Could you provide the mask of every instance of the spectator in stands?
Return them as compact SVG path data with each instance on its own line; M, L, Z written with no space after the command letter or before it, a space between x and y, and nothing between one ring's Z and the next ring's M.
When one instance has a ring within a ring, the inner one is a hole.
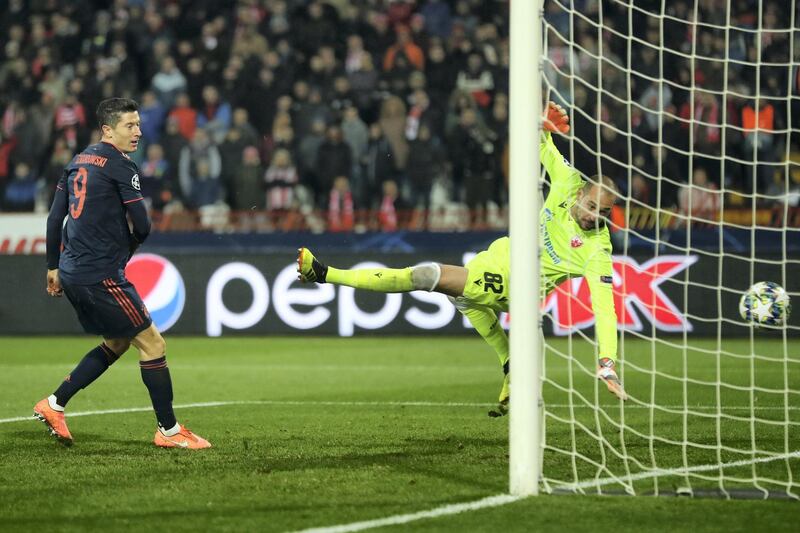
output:
M179 93L175 99L175 104L168 116L171 119L176 121L179 133L188 141L193 139L198 123L198 113L191 105L188 93Z
M390 179L383 182L382 191L383 193L378 214L378 230L384 232L392 232L397 231L404 208L396 181Z
M292 124L298 136L302 137L308 132L312 122L317 119L328 122L330 118L330 111L322 99L322 94L318 88L312 88L308 82L302 80L296 82L293 87L291 110L291 114Z
M13 177L8 183L5 189L3 207L4 211L30 212L34 210L37 188L37 178L35 174L27 164L21 162L16 164Z
M50 139L45 134L42 122L33 119L25 108L20 108L15 118L16 126L14 127L13 134L17 140L17 144L14 153L14 159L18 162L24 162L31 168L36 169L40 168L42 158L47 148Z
M347 46L344 67L347 74L351 74L361 69L364 56L371 54L364 49L362 36L356 34L352 34L347 37Z
M496 148L495 143L497 139L491 130L478 120L476 111L467 107L462 112L461 119L458 126L450 138L449 145L451 160L462 162L461 169L466 203L471 212L471 229L485 229L486 223L486 208L489 201L494 199L493 195L496 189L494 181L496 178L493 173L493 160Z
M364 35L365 44L365 48L373 53L378 61L383 57L388 48L396 41L396 37L391 28L388 17L383 13L373 9L368 12L367 17L368 26Z
M57 184L63 173L65 167L71 160L74 154L69 148L63 138L60 137L55 139L48 161L43 170L42 175L44 182L43 186L45 192L43 200L46 205L51 205Z
M423 51L418 45L414 43L411 37L410 29L406 26L401 25L396 28L396 40L394 44L387 49L383 59L383 67L384 71L389 72L395 68L398 57L402 55L414 69L420 70L424 70L425 59Z
M53 95L47 92L42 92L37 102L28 109L28 122L35 124L39 131L38 135L41 140L40 145L45 151L52 138L52 133L54 124L55 106Z
M311 58L309 65L311 71L309 78L312 85L320 89L324 98L328 99L332 91L334 82L337 77L345 75L345 71L339 64L332 46L326 45L319 48L316 55Z
M326 13L322 1L312 0L307 6L305 13L294 21L295 27L293 31L293 40L299 51L309 57L324 44L332 44L336 39L336 11Z
M716 96L712 93L704 91L697 91L695 96L693 110L690 106L691 102L684 103L680 111L680 115L685 121L686 129L691 123L693 131L694 147L700 154L718 157L720 155L721 125L722 112Z
M239 131L241 137L247 145L257 145L259 141L259 135L254 125L250 123L249 112L244 107L238 107L233 111L231 128Z
M221 167L221 158L218 150L204 129L198 128L195 132L194 137L189 145L182 150L179 165L179 180L183 196L188 200L191 206L196 208L214 204L220 199L221 187L220 183Z
M452 26L452 14L449 4L443 0L430 0L422 6L419 13L424 17L425 29L428 34L445 40L450 34Z
M371 113L377 96L377 90L379 78L379 73L375 70L371 54L363 54L360 58L359 68L353 71L348 73L348 77L355 102L359 109L366 111Z
M350 147L351 153L352 170L350 174L351 178L351 188L355 191L361 190L361 170L360 163L365 155L368 146L369 138L369 131L367 126L359 115L358 109L351 103L345 107L341 123L343 138L346 144ZM360 207L364 207L363 199L356 194L355 202Z
M379 123L375 122L369 126L369 138L365 154L360 162L361 172L360 189L356 191L356 198L360 206L370 209L377 206L379 194L382 189L382 182L388 179L393 179L397 173L396 160L391 145L385 136Z
M746 160L754 159L759 162L757 166L755 182L748 176L745 182L748 186L746 192L765 191L771 180L771 175L775 167L771 164L777 160L775 132L776 126L776 115L775 108L767 98L759 98L749 102L741 110L741 120L744 138L743 155Z
M413 219L416 227L425 227L426 212L430 208L432 187L435 180L441 175L444 170L445 153L440 140L433 137L428 125L422 125L416 138L409 143L409 157L406 171L410 188L410 206L415 209Z
M139 109L139 114L141 122L142 139L148 144L153 143L158 143L161 135L166 117L166 109L163 107L153 91L149 90L143 93Z
M226 101L221 100L218 88L213 85L207 85L203 88L202 97L203 102L197 117L197 127L205 129L214 144L218 144L222 142L231 124L231 105Z
M295 136L295 130L290 115L285 112L279 112L275 118L272 130L263 140L262 161L270 161L274 151L280 148L285 148L293 152L295 151L297 142Z
M239 160L235 166L237 171L230 176L230 180L226 184L228 191L229 204L232 210L239 212L250 211L261 211L266 207L263 178L264 170L258 149L253 145L243 147L238 156Z
M409 106L408 113L406 117L405 132L406 140L411 141L416 139L422 126L426 126L430 131L438 133L437 127L443 120L443 116L437 108L431 106L430 100L426 91L422 89L418 89L413 92L409 98Z
M188 146L188 142L184 136L179 132L179 125L176 118L172 117L166 119L165 129L159 143L162 147L174 182L173 191L173 199L178 200L182 200L180 188L178 182L178 172L180 159L183 149Z
M488 107L491 101L492 92L494 88L494 80L491 69L487 68L481 54L474 52L468 55L466 67L458 72L456 84L457 89L469 93L478 105L479 107L484 108Z
M211 82L205 66L201 58L197 56L192 56L188 61L186 65L186 92L189 96L189 100L192 107L199 108L202 106L202 94L203 88Z
M142 195L150 208L161 210L173 199L173 190L177 187L173 180L172 171L166 158L162 145L155 143L150 143L146 150L147 155L140 167L140 184Z
M682 187L678 196L678 202L679 212L685 216L687 216L705 221L713 222L719 219L721 199L721 194L715 184L709 181L707 171L702 167L696 167L692 175L692 182Z
M297 149L297 156L295 159L298 163L298 170L302 181L311 191L316 192L318 189L318 185L319 180L316 173L317 168L316 163L320 147L325 140L326 123L320 119L312 122L311 131L300 139Z
M349 183L352 167L352 156L350 147L343 142L342 129L337 125L332 125L327 128L325 141L320 146L317 155L315 173L318 179L316 192L321 201L327 200L336 180L342 177L347 183L346 188L348 197L352 203ZM345 187L340 183L337 190L340 195L344 193Z
M152 88L162 105L166 108L171 108L176 98L179 94L187 89L187 83L186 79L176 64L175 59L171 56L167 56L161 60L161 66L157 74L154 75L151 82Z
M580 67L581 64L574 48L567 45L561 35L568 35L568 32L560 35L554 30L550 29L547 33L547 52L548 60L544 65L544 72L547 79L552 80L555 89L554 96L564 100L561 104L563 105L571 103L570 98L570 75L581 76Z
M384 100L381 106L379 118L380 127L384 135L389 142L392 148L392 152L395 157L395 167L401 171L405 169L408 153L408 144L405 135L406 107L402 99L396 96L391 96Z
M450 95L454 87L454 82L456 75L455 70L455 66L448 58L444 45L440 41L433 39L428 47L425 72L428 85L428 91L434 106L441 109L445 106Z
M87 122L85 110L83 106L78 100L77 95L70 92L65 97L63 103L57 106L55 112L55 134L63 136L72 150L77 150L85 144L87 133Z
M653 196L648 180L643 177L641 173L635 172L631 178L629 194L632 202L631 205L632 208L640 208L653 205Z
M264 175L264 181L266 188L266 203L273 226L279 226L287 222L286 218L295 206L295 188L299 182L297 170L292 160L291 153L285 149L279 149L274 152L272 160Z
M337 176L334 180L333 185L328 196L328 223L327 230L333 232L339 232L352 231L355 223L354 214L354 204L347 177L343 176Z
M253 142L248 142L242 137L242 133L240 129L233 127L228 131L224 140L218 147L221 160L221 173L220 178L227 194L226 201L233 210L237 210L238 200L233 197L236 193L236 189L233 185L237 177L240 172L243 159L243 152L246 147L255 145Z

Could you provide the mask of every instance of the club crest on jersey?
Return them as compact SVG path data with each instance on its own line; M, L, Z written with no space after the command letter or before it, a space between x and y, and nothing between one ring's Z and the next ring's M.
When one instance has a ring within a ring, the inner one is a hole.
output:
M573 236L570 242L571 247L576 248L577 248L583 245L583 242L578 235L574 235L576 236Z
M140 182L138 172L136 175L135 173L131 179L131 185L135 190L139 191L140 189Z

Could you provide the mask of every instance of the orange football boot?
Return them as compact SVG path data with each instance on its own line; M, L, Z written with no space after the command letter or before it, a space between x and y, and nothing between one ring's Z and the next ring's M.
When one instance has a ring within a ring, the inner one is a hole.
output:
M154 444L161 447L170 448L201 449L210 448L211 444L203 438L197 435L180 424L180 431L176 434L172 436L165 436L160 430L156 430L154 438Z
M44 423L48 428L49 433L53 436L60 442L66 446L71 446L73 442L73 438L66 424L64 412L57 411L51 408L47 398L44 398L34 406L34 417Z

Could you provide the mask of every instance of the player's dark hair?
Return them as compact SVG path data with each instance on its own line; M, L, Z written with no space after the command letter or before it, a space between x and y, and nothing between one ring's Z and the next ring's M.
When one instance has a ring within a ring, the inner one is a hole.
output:
M103 125L108 125L113 128L117 125L123 113L138 111L139 107L137 101L127 98L122 98L117 97L104 100L100 102L97 108L96 113L98 124L101 129Z

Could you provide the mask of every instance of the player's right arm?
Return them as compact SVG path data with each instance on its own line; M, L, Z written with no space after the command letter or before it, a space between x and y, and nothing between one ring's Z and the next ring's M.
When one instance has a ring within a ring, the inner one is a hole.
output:
M53 202L47 220L46 238L47 278L47 292L52 296L61 296L62 292L58 271L61 248L63 223L68 211L68 196L66 180L68 173L66 169L57 184Z

